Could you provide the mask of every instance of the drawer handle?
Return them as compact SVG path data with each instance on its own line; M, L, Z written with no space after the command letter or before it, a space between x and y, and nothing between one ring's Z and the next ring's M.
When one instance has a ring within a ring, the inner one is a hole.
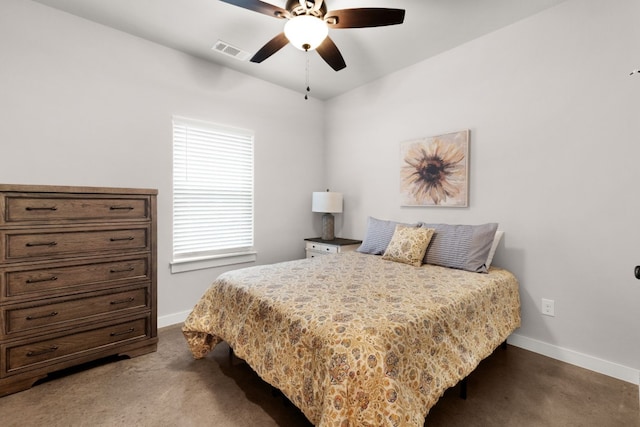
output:
M57 209L57 207L53 206L51 207L26 207L25 210L28 211L38 211L43 210L56 211Z
M125 272L134 271L134 267L127 267L129 268L119 269L110 269L110 273L118 273Z
M39 351L31 351L27 352L26 356L29 357L34 357L43 355L49 353L55 352L59 347L57 346L51 346L50 348Z
M116 336L117 336L129 334L135 330L134 328L129 328L128 330L120 332L113 332L109 335L113 337Z
M111 305L125 304L126 303L132 302L136 299L134 297L130 297L128 298L119 300L115 300L110 302Z
M129 237L119 238L110 238L110 241L114 242L117 241L129 241L134 240L134 237L130 236Z
M127 206L112 206L111 205L110 210L133 210L134 208L135 207Z
M26 320L33 320L46 318L58 316L58 312L55 311L48 314L39 316L28 316L27 315Z
M56 281L58 278L55 276L50 276L52 277L41 279L27 279L26 282L27 284L31 284L36 283L50 281Z
M330 251L330 248L325 248L326 251Z
M57 242L53 241L54 242L50 242L32 243L26 243L26 247L48 246L56 246L57 244Z

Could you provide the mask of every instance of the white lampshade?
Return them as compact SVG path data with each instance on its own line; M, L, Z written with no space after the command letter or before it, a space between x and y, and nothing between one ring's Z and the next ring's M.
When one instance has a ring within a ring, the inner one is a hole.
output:
M343 210L343 197L342 193L332 192L313 192L312 197L312 212L331 213L341 213Z
M292 18L286 22L284 29L285 35L292 45L301 50L315 50L324 40L328 34L328 28L325 22L319 18L309 15L301 15Z

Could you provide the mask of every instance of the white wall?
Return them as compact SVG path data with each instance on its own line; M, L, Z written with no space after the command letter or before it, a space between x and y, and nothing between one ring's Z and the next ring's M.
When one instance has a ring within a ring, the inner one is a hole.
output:
M171 275L168 269L171 252L171 115L176 114L252 129L256 131L256 243L259 264L303 256L301 239L318 233L318 221L309 210L310 192L328 187L345 193L345 213L337 216L338 236L362 238L368 214L382 218L463 223L499 222L506 233L495 262L515 272L521 283L523 325L515 338L518 343L637 383L640 365L639 282L633 276L633 267L640 262L640 228L637 220L640 203L634 192L640 177L639 111L640 77L627 74L640 66L640 3L636 0L571 0L555 8L327 102L304 101L301 95L26 0L1 0L0 7L0 177L2 183L143 187L159 189L159 311L161 324L179 320L223 268ZM399 142L463 129L471 129L471 201L468 209L399 208ZM325 117L325 124L288 122L286 127L278 125L304 107L314 117ZM540 298L555 299L556 317L539 315ZM325 157L326 169L317 159Z
M640 75L629 76L630 71L640 66L640 3L636 0L605 2L597 0L573 0L327 102L326 112L327 174L331 188L345 193L344 237L363 238L367 215L396 220L479 224L495 220L506 233L494 263L512 270L520 279L523 322L514 342L637 383L640 364L640 282L633 277L634 266L640 263L640 166ZM465 209L399 207L399 142L464 129L471 129L470 207ZM540 315L541 297L555 300L555 318Z
M191 309L204 290L223 269L211 269L171 275L168 268L171 257L172 118L174 114L255 130L255 245L259 264L304 257L303 238L319 233L319 225L310 210L311 192L324 188L322 164L316 160L323 157L322 120L309 123L287 120L305 108L311 117L323 117L323 103L315 100L305 101L302 95L131 36L26 0L1 0L0 5L0 183L155 188L159 190L159 226L158 273L160 325L180 320L184 312Z

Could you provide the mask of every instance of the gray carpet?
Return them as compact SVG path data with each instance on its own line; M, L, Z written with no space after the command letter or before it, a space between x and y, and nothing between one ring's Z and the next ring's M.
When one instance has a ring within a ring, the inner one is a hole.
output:
M41 383L26 391L0 398L0 423L3 427L16 426L213 426L220 427L307 426L311 425L297 409L256 376L242 361L235 359L230 363L226 346L223 342L205 359L193 360L177 325L159 330L160 342L158 352L131 359L112 361L67 373ZM633 427L640 426L638 387L634 385L553 360L509 345L506 350L499 349L479 366L468 379L468 400L461 400L456 389L449 390L431 411L426 422L428 427L441 426L618 426Z

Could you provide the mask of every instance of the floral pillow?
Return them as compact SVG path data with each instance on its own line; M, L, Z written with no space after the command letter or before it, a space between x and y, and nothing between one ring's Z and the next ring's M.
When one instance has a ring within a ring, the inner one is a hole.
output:
M421 265L430 241L434 233L434 229L417 227L413 227L401 225L396 225L395 231L389 244L383 255L383 259L409 264L417 267Z

